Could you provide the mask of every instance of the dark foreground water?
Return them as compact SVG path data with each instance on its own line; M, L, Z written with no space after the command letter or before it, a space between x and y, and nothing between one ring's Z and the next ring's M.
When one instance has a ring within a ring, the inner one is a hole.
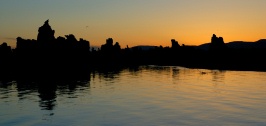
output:
M198 69L191 69L179 67L170 67L145 66L133 69L124 69L115 71L91 73L86 80L58 81L39 81L35 82L27 81L0 82L0 126L16 125L23 126L39 126L43 125L60 126L79 126L83 125L98 126L152 126L163 125L167 126L186 125L218 126L222 125L259 126L257 125L266 126L266 72L230 71L225 71Z

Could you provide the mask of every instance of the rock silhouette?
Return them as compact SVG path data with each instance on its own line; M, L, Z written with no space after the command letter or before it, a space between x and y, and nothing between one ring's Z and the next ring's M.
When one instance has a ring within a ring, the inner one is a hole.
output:
M176 49L180 47L179 43L174 39L171 40L172 48L175 49Z
M217 52L225 50L227 48L222 37L217 37L214 33L211 40L210 49L208 50L212 51L216 51Z
M49 24L49 20L48 20L42 25L44 26L39 27L38 32L37 41L42 42L44 42L45 45L47 42L51 42L55 40L54 33L55 35L55 33L54 29L53 31L50 25Z
M13 54L10 46L8 46L6 42L5 42L1 44L0 47L0 70L1 68L0 73L0 80L1 78L6 79L10 79L8 78L12 75L12 71L11 66L13 66L14 61L13 60Z
M90 42L81 38L78 41L73 34L65 35L65 37L60 36L56 38L54 36L55 31L51 27L48 20L39 28L38 33L37 40L31 39L24 39L20 37L17 38L17 45L14 51L15 59L16 63L15 68L16 74L19 78L27 72L27 77L45 77L42 73L49 73L54 79L62 75L62 77L66 76L70 73L80 72L87 69L87 65L89 61L90 49Z
M6 43L0 44L0 62L1 70L0 79L3 78L13 77L21 79L34 78L39 78L41 79L50 77L51 79L71 77L75 74L95 70L99 70L116 69L124 67L143 65L177 65L187 67L198 68L221 69L248 70L266 71L266 63L263 58L266 53L266 40L261 40L254 43L246 43L250 45L256 45L249 48L236 48L235 45L240 43L224 43L223 37L217 37L214 33L211 39L211 43L199 46L190 46L182 44L182 47L175 39L171 39L171 47L153 46L141 46L121 48L119 42L114 43L113 38L107 38L105 43L98 50L90 49L90 42L81 38L77 39L73 34L63 36L54 37L55 32L49 24L49 20L47 20L38 30L37 40L17 37L17 44L15 49L11 49Z

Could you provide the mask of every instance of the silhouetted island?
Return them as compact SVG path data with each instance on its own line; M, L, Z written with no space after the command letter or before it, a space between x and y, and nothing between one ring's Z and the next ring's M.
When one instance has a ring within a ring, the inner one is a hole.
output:
M211 42L198 46L194 46L180 45L175 39L171 39L172 47L152 46L140 46L121 48L119 42L114 42L112 38L106 39L106 43L101 46L99 50L90 47L90 42L81 38L79 40L72 34L56 37L54 36L55 32L49 24L49 20L47 20L38 30L37 40L31 39L25 39L17 37L16 49L13 49L5 42L0 45L0 63L1 69L0 78L8 78L13 77L21 79L30 78L43 78L48 76L54 78L63 78L76 76L94 70L104 70L143 65L175 65L193 68L203 68L229 70L245 70L266 71L266 62L264 59L266 52L266 40L260 40L256 42L238 42L224 43L223 37L217 37L214 33L211 39Z

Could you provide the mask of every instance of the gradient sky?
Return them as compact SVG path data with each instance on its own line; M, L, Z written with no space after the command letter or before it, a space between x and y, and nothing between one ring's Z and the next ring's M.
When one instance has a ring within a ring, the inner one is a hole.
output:
M104 44L106 39L110 37L119 42L123 49L127 45L130 47L138 45L155 45L170 46L170 39L176 39L180 44L191 45L199 45L210 41L213 32L218 36L224 37L225 42L241 40L246 41L255 41L259 39L266 38L266 0L0 0L0 42L6 42L15 48L16 42L15 38L19 36L25 39L37 39L38 28L43 25L44 21L48 19L50 24L55 31L55 37L71 34L75 35L77 39L83 38L91 42L89 44L98 46Z

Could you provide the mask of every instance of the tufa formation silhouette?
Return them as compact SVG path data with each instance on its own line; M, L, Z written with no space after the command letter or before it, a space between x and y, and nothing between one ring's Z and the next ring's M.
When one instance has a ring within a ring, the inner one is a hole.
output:
M208 50L213 51L217 51L215 52L219 51L217 52L225 50L227 48L222 37L216 37L216 36L214 33L211 40L210 49Z
M54 34L55 32L49 24L49 20L47 20L38 30L37 40L31 39L24 39L20 37L17 37L16 48L12 50L6 43L0 44L0 64L1 68L0 75L0 79L3 78L14 77L18 79L34 78L41 79L53 78L51 79L60 78L77 77L79 74L86 73L93 70L103 70L115 69L132 66L147 65L177 65L186 67L197 68L222 69L245 70L251 70L266 71L266 62L263 58L266 53L266 46L262 46L266 43L264 39L255 43L261 48L251 48L247 49L237 48L229 48L224 42L223 37L217 37L214 33L211 39L211 43L205 46L209 48L207 50L203 50L195 46L180 45L175 39L171 39L172 47L152 46L138 46L130 48L128 46L123 50L118 42L114 43L113 39L111 38L106 39L106 43L102 45L100 49L90 51L90 42L81 38L77 39L73 34L65 35L65 37L60 36L55 38Z
M55 32L56 31L52 30L51 26L49 24L49 20L50 19L46 20L44 24L42 25L44 26L39 27L38 32L37 41L42 42L50 42L55 40L54 34Z

